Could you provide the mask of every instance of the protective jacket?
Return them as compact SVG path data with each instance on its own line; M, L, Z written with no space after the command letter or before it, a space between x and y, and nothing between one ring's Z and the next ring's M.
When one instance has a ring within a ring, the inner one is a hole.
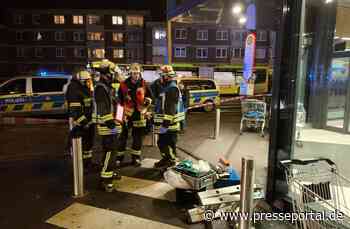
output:
M121 132L121 125L115 121L115 116L116 108L114 99L115 95L114 90L110 87L104 82L100 80L96 85L94 93L95 107L95 112L97 127L97 133L100 135L113 135L117 134Z
M181 92L177 86L176 81L170 81L165 87L161 88L161 92L156 102L154 119L155 129L158 132L160 127L165 127L171 132L175 132L180 130L180 122L185 120L185 115L184 108L182 100Z
M68 87L65 95L67 104L69 117L72 117L74 121L74 125L77 126L84 126L90 122L91 122L92 116L93 101L92 100L92 94L89 89L81 84L79 80L74 79L73 78L68 86Z

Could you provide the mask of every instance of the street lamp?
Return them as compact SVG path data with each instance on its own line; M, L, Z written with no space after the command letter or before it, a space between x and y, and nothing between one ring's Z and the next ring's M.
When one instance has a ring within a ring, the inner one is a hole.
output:
M234 15L238 15L242 12L242 8L241 5L235 5L232 10L232 11Z
M244 24L247 22L247 18L245 16L241 16L239 19L239 23L243 25Z

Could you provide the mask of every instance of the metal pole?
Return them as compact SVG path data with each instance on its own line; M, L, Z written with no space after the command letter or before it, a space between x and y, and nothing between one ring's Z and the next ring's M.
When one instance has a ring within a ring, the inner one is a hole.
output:
M81 137L77 138L73 138L72 140L73 158L74 181L74 197L82 197L84 194L84 190L83 171L83 167L82 148L82 141Z
M155 127L153 124L152 129L152 146L157 146L158 136L159 135L155 133Z
M255 176L255 165L253 157L248 157L242 158L241 184L240 201L240 212L244 214L249 214L249 216L252 216L253 208L253 192ZM240 220L240 229L250 229L251 227L251 220L247 219L246 221L243 216Z
M82 146L82 141L81 137L77 138L73 138L71 139L72 141L71 154L73 162L73 177L74 187L73 194L74 192L74 197L78 198L83 196L84 194L84 186L83 167ZM70 132L73 128L73 119L69 117L69 126Z
M221 110L222 109L218 108L216 110L216 121L215 130L215 134L214 138L216 141L219 137L220 131L220 122L221 114Z
M172 35L171 20L168 20L167 23L167 45L168 57L168 61L167 59L168 64L172 64Z

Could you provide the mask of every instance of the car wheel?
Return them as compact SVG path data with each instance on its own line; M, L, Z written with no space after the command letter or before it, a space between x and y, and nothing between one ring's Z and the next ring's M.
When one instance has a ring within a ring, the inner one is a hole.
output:
M215 110L215 103L214 105L213 101L208 100L204 103L205 105L203 108L204 111L207 112L213 112L211 111Z

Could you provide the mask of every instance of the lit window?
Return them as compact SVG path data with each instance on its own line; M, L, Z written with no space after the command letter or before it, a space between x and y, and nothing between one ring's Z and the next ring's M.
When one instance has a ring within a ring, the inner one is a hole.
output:
M82 15L74 15L73 18L73 24L84 24L84 19Z
M216 48L216 58L227 58L227 48Z
M228 32L225 30L218 30L216 33L216 40L228 40Z
M100 48L89 48L88 51L88 57L91 58L97 58L102 59L100 58L105 58L105 50Z
M185 29L176 29L175 32L175 38L178 39L187 39L187 30Z
M208 30L198 30L197 33L197 40L208 40Z
M40 15L36 14L32 15L32 23L36 25L39 25L40 23Z
M186 48L184 47L176 47L175 50L175 57L183 58L186 57Z
M124 58L124 50L122 49L113 49L113 58Z
M85 56L85 48L74 48L74 56L80 58L86 57Z
M84 41L85 40L85 36L84 32L74 32L73 35L73 40L76 41Z
M64 49L62 48L56 48L56 57L64 57Z
M94 15L91 15L87 16L87 18L88 24L92 25L93 24L100 24L100 16Z
M34 36L33 40L38 41L39 41L43 40L43 36L42 32L34 32Z
M64 41L65 39L65 32L61 31L57 32L55 32L55 40L58 41Z
M154 34L154 38L157 40L162 40L166 38L166 34L165 30L156 30Z
M57 24L65 24L65 16L63 15L55 15L54 18L54 23Z
M115 32L113 32L113 37L112 38L114 42L122 42L123 40L123 33Z
M20 47L17 47L16 50L16 56L19 57L24 57L24 48Z
M127 16L127 24L131 26L143 26L143 16Z
M39 47L37 48L35 48L35 56L38 57L43 57L43 48Z
M16 34L16 40L19 41L23 41L24 33L25 32L17 31Z
M197 48L196 50L196 54L197 58L204 59L204 58L208 58L208 48Z
M24 24L24 15L20 14L16 14L14 18L14 23L17 24Z
M123 17L121 16L112 16L112 24L115 25L123 25Z
M94 41L100 41L104 40L104 38L102 32L88 32L87 35L87 40Z

